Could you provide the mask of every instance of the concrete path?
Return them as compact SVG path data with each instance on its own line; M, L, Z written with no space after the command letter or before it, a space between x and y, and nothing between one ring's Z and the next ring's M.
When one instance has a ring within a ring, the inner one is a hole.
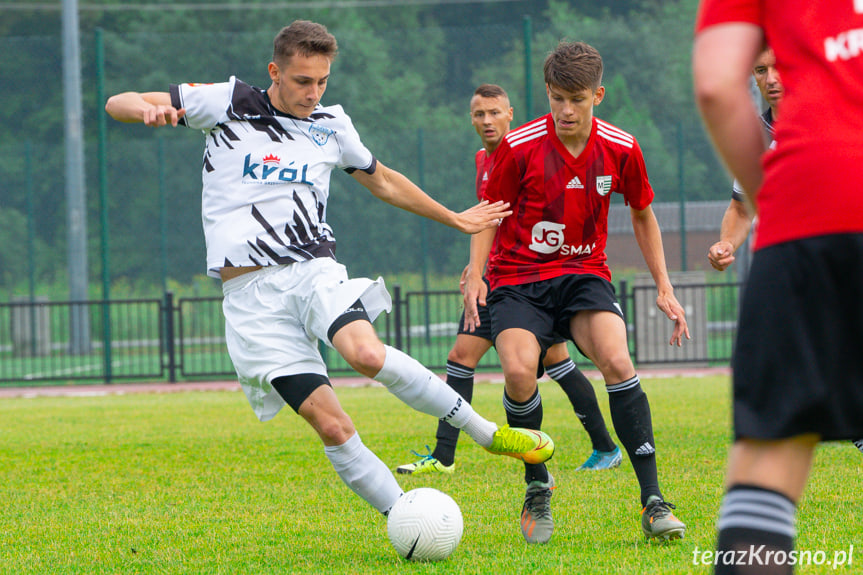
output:
M0 387L0 398L64 397L73 396L95 396L142 393L171 393L193 391L240 391L240 384L236 380L169 383L168 382L95 384L53 385L18 387ZM677 366L643 368L638 371L640 378L699 377L718 375L730 375L730 367L700 367L683 365ZM332 377L332 382L335 387L353 387L380 386L381 384L364 377ZM477 382L488 382L501 384L505 381L502 373L481 372L476 375ZM592 380L601 380L599 372L595 370L585 370L585 374Z

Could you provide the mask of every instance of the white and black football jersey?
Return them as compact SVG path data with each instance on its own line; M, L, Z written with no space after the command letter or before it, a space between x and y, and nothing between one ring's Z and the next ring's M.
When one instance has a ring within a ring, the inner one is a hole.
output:
M212 84L180 84L170 86L172 106L187 110L181 124L204 131L206 135L202 172L202 217L207 249L207 274L218 278L221 267L278 265L320 257L335 257L335 237L325 219L331 172L336 168L374 172L377 161L362 143L349 117L340 106L318 106L308 118L301 119L279 112L273 107L265 90L248 85L232 76L228 82Z

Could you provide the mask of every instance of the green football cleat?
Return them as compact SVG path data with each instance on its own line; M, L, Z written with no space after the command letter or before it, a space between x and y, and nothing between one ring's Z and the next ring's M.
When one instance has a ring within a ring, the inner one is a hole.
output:
M538 481L530 482L526 490L523 508L521 514L521 529L526 542L532 544L546 544L551 538L554 527L551 511L550 503L552 491L555 487L554 479L549 473L549 481L545 483Z
M519 428L514 428L504 425L494 433L492 444L484 448L491 453L510 456L531 464L543 463L551 458L554 452L554 443L548 435L541 431Z
M434 473L453 474L455 467L454 463L448 466L443 464L432 455L428 446L425 448L430 452L426 455L422 455L413 450L413 454L421 458L416 462L402 465L396 468L397 473L414 475Z
M671 511L676 506L655 495L651 495L648 499L644 509L642 511L641 523L643 531L647 539L655 538L666 541L676 539L681 539L684 537L686 528L685 524L675 517Z

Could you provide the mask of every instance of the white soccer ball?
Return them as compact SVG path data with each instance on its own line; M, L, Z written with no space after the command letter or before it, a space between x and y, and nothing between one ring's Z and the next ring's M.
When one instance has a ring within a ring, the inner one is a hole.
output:
M409 560L418 561L434 561L446 559L458 546L463 532L463 520L459 506L450 496L434 488L418 488L407 492L395 503L388 515L387 528L389 539L399 555Z

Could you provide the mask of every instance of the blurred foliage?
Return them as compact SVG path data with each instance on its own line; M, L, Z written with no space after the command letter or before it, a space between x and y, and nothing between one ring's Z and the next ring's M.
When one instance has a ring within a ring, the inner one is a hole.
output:
M481 145L468 120L468 102L475 86L483 81L501 84L511 95L517 125L547 112L541 62L560 39L588 41L604 54L607 97L595 113L639 138L659 202L678 199L681 156L687 200L728 198L728 181L705 138L693 103L689 61L696 0L563 1L559 0L357 6L332 3L278 2L279 9L245 8L241 1L183 2L184 9L146 9L164 2L103 0L82 4L80 20L91 285L100 285L102 260L97 161L98 118L104 103L96 101L95 28L104 30L104 92L167 90L169 83L225 81L231 74L265 88L273 37L280 27L299 17L323 22L336 36L341 48L323 104L342 103L367 145L382 163L401 171L454 211L467 208L474 200L473 152ZM0 295L19 293L32 270L40 285L54 285L66 275L61 14L59 9L7 7L0 1L0 99L4 113L0 142L0 239L4 240ZM204 273L204 244L200 216L201 134L186 129L154 131L110 121L107 129L109 274L120 290L160 292L164 283L194 286ZM338 255L354 276L423 273L456 278L467 260L468 237L380 202L344 173L333 176L328 215L339 241ZM531 110L525 106L525 17L530 17ZM33 253L26 251L28 216L35 230Z

